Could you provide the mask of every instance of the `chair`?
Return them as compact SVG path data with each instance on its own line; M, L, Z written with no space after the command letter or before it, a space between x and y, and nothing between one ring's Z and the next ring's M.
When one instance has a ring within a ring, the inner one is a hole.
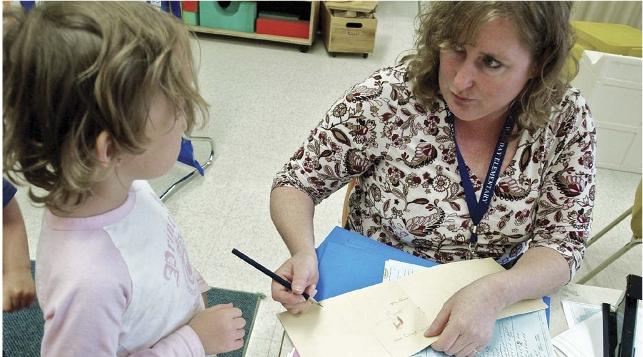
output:
M584 284L631 249L632 248L642 243L642 228L641 224L642 206L641 194L642 190L642 183L640 182L637 188L633 206L629 208L604 228L588 241L587 246L588 248L599 239L631 214L632 215L631 226L632 232L633 234L631 240L627 243L615 253L606 259L598 266L577 281L578 284Z
M214 157L214 143L212 138L199 136L191 136L182 139L181 150L179 154L178 161L182 163L195 168L194 170L180 178L168 187L159 197L164 203L171 194L190 181L197 175L194 174L199 173L202 177L206 168L211 165ZM192 141L198 141L207 142L210 147L210 151L209 156L205 163L201 165L194 157L194 152L192 144Z
M357 180L357 178L353 178L347 185L347 190L345 196L342 213L341 222L343 228L348 229L347 224L348 226L349 204L349 200L352 192L356 184Z

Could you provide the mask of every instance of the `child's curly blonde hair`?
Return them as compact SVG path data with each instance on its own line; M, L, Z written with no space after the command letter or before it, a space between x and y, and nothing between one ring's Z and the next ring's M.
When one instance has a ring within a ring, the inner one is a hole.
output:
M529 49L537 69L537 76L528 82L516 99L517 108L517 124L520 129L533 130L543 127L547 124L552 111L560 102L571 80L577 71L577 62L568 56L574 43L574 34L569 21L572 6L571 2L559 1L437 1L430 4L428 9L419 16L419 28L417 32L416 49L414 53L402 58L402 62L407 63L408 68L407 75L412 85L413 93L422 104L430 108L439 94L438 79L440 49L464 43L473 43L481 26L497 18L505 18L513 21L525 45ZM565 72L565 64L568 59L571 72Z
M14 182L21 176L29 183L47 192L40 194L30 188L29 195L34 202L64 211L85 201L102 172L95 154L96 139L103 130L111 136L115 156L122 153L140 154L147 141L145 132L150 102L155 93L163 93L178 111L184 111L189 131L195 126L198 111L207 120L207 102L199 95L188 30L179 20L143 2L46 2L27 13L16 11L4 13L3 94L4 171Z

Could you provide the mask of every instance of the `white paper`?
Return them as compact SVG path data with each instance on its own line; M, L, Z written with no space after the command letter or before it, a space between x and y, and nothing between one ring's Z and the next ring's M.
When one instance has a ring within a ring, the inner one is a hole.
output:
M476 357L511 357L518 356L549 357L554 355L547 323L545 309L534 312L515 316L503 319L497 321L494 330L493 339L486 348L478 353ZM393 260L386 260L384 270L383 281L394 281L424 269L429 268ZM432 350L430 347L416 354L412 357L429 357L446 356L446 354Z
M600 314L602 310L600 305L595 305L583 303L575 302L567 300L562 300L561 302L565 317L567 322L568 328L571 328L577 324L587 319L595 314L599 313Z
M418 265L403 262L395 260L386 260L385 263L383 277L383 282L396 281L404 277L411 275L416 272L422 270L429 268Z
M563 332L552 339L553 347L562 355L568 357L602 357L603 353L603 347L602 314L597 314L577 324L573 327Z

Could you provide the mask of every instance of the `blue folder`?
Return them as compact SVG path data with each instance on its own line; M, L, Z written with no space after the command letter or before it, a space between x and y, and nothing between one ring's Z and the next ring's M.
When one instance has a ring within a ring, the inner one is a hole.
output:
M318 293L314 296L318 300L322 300L355 290L381 283L385 261L391 259L429 267L439 264L437 262L420 258L395 248L336 226L333 230L317 249L317 254L319 265L319 280L317 286Z
M440 263L434 261L420 258L395 248L336 226L317 249L317 253L319 269L319 280L317 286L318 293L314 296L318 300L322 300L355 290L381 283L384 270L385 261L390 259L428 267L434 266ZM550 312L550 297L543 297L544 302L548 305L546 312L548 324Z

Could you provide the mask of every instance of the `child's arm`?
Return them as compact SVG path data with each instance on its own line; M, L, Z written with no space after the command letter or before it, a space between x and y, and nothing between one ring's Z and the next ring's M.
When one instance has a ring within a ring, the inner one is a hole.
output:
M27 307L31 304L34 299L35 293L35 287L31 272L31 267L27 241L27 236L25 227L21 212L15 198L11 198L7 204L3 209L3 311L12 311Z
M199 271L193 266L192 267L192 268L195 273L199 290L201 293L202 299L204 304L204 308L207 308L209 304L208 303L207 291L211 288L203 278Z
M89 283L90 286L77 285L64 294L64 300L57 303L57 311L53 314L45 311L45 334L42 347L42 356L81 356L112 357L122 352L118 350L118 338L124 332L120 320L127 306L126 284L113 284L110 278L102 284ZM243 346L245 320L241 316L241 311L229 304L215 306L199 312L190 322L159 341L150 348L131 353L131 357L175 357L203 356L236 350ZM52 300L57 300L59 296L54 295Z
M196 270L193 265L192 269L196 276L197 281L206 310L200 312L191 320L189 324L197 334L202 342L207 354L214 354L223 353L239 349L244 345L245 325L245 320L240 309L234 307L232 303L217 305L209 307L207 293L210 287L197 269Z
M122 318L127 308L129 291L127 284L113 284L114 280L109 278L101 282L79 282L74 286L66 286L64 291L60 289L47 300L52 303L47 305L43 311L45 315L45 331L42 347L42 356L79 356L114 357L123 353L119 348L119 338L124 331L122 323ZM130 353L129 356L136 357L148 356L173 357L205 356L204 348L198 336L191 327L186 325L182 327L160 340L150 348ZM55 309L49 306L55 304Z
M86 357L84 356L109 357L126 355L138 357L145 356L176 357L205 356L205 351L199 335L188 325L183 326L153 344L150 348L136 351L127 351L119 348L119 340L124 332L123 319L132 295L132 285L128 268L118 250L104 232L85 231L82 236L71 236L67 231L62 239L55 240L55 244L41 247L38 264L39 297L45 320L45 328L41 352L42 357L55 356Z
M217 354L232 351L241 348L244 344L244 339L245 332L244 328L246 323L243 317L240 309L233 307L232 303L216 305L200 312L190 321L189 325L198 336L204 347L207 354Z

